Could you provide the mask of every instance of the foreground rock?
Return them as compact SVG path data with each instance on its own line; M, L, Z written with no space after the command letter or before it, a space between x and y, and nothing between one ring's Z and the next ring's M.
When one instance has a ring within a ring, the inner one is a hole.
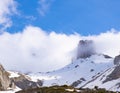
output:
M43 82L40 80L39 80L36 82L32 81L31 78L26 75L18 73L18 76L16 77L11 78L11 80L15 85L21 89L22 89L25 90L23 89L36 88L42 86Z
M9 73L7 72L6 71L0 63L0 90L7 90L10 86L10 84Z

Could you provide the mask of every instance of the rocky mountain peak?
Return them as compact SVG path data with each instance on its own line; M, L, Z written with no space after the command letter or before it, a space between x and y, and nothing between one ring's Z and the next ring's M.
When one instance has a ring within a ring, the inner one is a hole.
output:
M78 45L77 54L77 59L81 58L85 58L89 57L94 54L96 53L94 46L94 42L91 40L80 40Z

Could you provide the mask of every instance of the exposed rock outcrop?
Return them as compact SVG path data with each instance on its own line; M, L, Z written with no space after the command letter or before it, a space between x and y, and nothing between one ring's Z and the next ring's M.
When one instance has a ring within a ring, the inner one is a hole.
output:
M0 90L7 90L8 87L9 89L10 84L9 73L5 71L5 70L1 64L0 65Z
M80 40L78 46L77 55L77 59L81 58L85 58L89 57L94 54L96 53L94 46L94 42L91 40Z
M12 80L15 84L17 86L22 89L36 88L42 86L43 85L43 81L39 80L37 82L31 81L31 78L25 75L22 74L21 73L19 77L12 78Z
M114 80L120 78L120 65L116 66L115 68L110 75L107 76L106 80L103 81L103 83Z
M115 57L114 60L114 65L119 65L120 63L120 55L119 55Z
M84 78L80 78L80 79L76 81L71 84L72 87L76 87L83 82L86 81Z
M110 59L108 58L113 58L111 56L103 54L104 57Z

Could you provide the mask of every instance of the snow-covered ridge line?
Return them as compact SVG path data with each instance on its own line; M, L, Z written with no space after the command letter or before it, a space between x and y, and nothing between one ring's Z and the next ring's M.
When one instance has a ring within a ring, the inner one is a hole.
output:
M43 86L50 86L55 84L59 85L63 85L65 84L70 85L74 83L76 81L82 82L80 83L79 83L77 87L83 86L84 84L94 78L92 77L94 76L98 73L104 73L105 70L113 66L113 58L106 58L101 54L97 54L95 55L90 56L92 57L86 58L82 58L75 60L70 64L63 68L59 70L47 73L40 73L34 74L30 74L30 76L33 80L34 81L38 79L42 79L44 82ZM80 81L80 78L82 78L86 81Z

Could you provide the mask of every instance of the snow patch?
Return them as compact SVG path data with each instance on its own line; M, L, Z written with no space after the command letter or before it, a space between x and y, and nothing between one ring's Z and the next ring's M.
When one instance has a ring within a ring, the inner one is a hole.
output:
M58 76L46 76L34 75L29 76L31 77L32 81L37 82L38 78L40 80L49 80L60 79L62 77Z
M7 71L10 75L9 74L9 78L19 77L20 76L18 72Z

